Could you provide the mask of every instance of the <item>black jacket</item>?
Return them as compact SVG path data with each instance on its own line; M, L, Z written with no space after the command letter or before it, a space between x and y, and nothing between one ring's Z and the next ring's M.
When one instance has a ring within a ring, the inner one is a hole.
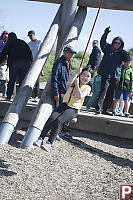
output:
M124 43L121 37L117 37L113 39L112 44L109 44L106 42L107 36L108 35L104 34L103 35L101 38L100 45L102 50L104 54L99 68L98 73L106 78L117 78L115 79L120 80L121 71L121 67L122 61L128 61L129 57L129 56L125 50L123 50L124 44ZM113 42L118 39L122 42L122 43L121 47L117 50L116 51L113 47Z
M0 59L0 63L7 58L7 62L9 67L13 62L20 60L30 60L28 61L32 62L32 53L28 45L25 41L18 39L17 38L15 35L16 34L12 34L8 39L8 40L2 51Z
M99 66L101 61L101 51L99 47L98 46L94 46L90 55L89 61L87 65L91 65L92 70L94 67L95 66Z

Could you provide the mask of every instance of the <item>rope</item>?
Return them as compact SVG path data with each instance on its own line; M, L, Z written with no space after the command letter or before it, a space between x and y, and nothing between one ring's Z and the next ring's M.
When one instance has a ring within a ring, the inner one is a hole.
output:
M101 0L101 2L96 16L92 29L87 43L83 56L82 60L80 64L80 69L82 66L83 60L84 60L87 49L91 38L92 34L94 30L95 25L99 14L100 10L102 6L103 0Z

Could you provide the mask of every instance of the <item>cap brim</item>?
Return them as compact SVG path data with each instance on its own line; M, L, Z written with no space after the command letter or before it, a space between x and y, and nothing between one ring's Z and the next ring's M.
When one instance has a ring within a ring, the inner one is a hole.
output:
M68 51L69 53L76 54L78 52L74 51Z

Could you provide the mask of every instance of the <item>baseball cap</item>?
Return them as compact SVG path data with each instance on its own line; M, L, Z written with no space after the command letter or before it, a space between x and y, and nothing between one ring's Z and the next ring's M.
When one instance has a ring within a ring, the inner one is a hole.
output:
M65 46L64 49L64 51L66 51L73 54L76 53L74 54L78 53L72 48L74 47L67 45L69 46Z
M28 36L35 34L35 31L34 30L30 30L28 33Z

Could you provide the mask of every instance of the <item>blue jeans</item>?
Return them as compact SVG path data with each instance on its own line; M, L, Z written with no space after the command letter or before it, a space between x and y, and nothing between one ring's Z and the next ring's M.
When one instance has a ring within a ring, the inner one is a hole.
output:
M4 97L6 95L7 85L6 80L0 80L0 86L1 84L3 88L2 92Z
M100 91L94 91L92 97L88 100L88 104L87 102L86 108L90 108L97 99L99 97Z

